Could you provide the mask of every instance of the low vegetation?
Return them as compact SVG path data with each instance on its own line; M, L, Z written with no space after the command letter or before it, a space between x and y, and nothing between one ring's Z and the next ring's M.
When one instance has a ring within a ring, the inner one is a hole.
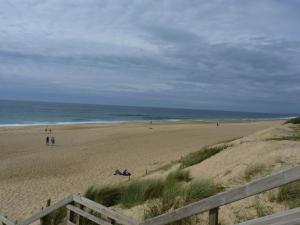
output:
M167 186L163 193L162 197L151 202L147 206L147 208L144 213L144 218L146 219L154 217L173 209L175 209L187 204L203 199L216 194L217 193L224 190L223 187L214 183L210 180L196 180L185 186L181 185L177 185ZM171 224L191 224L191 218L188 218Z
M184 202L187 203L191 203L197 201L197 200L206 198L224 190L225 189L221 186L214 183L210 180L198 180L191 182L191 183L186 189L184 195Z
M244 178L246 181L250 181L255 177L258 175L262 175L266 173L268 171L265 165L260 163L256 163L254 164L248 165L246 169L245 170L244 174Z
M205 147L198 151L194 152L191 153L181 158L179 161L181 164L181 168L185 168L199 163L209 158L225 149L229 147L231 147L231 145L219 145L221 146L209 147Z
M61 208L59 209L58 209L47 215L48 216L43 217L43 224L48 225L54 225L61 224L66 217L67 213L67 209L65 208Z
M285 140L296 141L300 141L300 127L299 125L295 127L294 126L292 134L288 136L279 137L267 139L268 140L273 140L280 141Z
M253 205L253 206L256 211L257 216L260 217L266 216L272 214L273 212L273 208L270 206L269 206L262 202L257 198L256 199Z
M143 179L134 181L127 185L123 184L111 186L107 186L99 188L93 186L86 191L85 196L90 199L104 205L108 207L111 206L120 204L123 208L130 208L136 205L141 204L149 200L160 198L165 200L166 203L168 198L173 199L177 196L181 196L183 192L184 183L191 181L191 178L188 171L179 169L172 172L164 179Z
M300 124L300 115L299 117L293 118L286 121L285 124L289 123L294 124Z
M293 208L300 207L300 182L298 181L299 182L294 182L283 186L279 188L278 194L277 198L278 202L284 202L289 208Z

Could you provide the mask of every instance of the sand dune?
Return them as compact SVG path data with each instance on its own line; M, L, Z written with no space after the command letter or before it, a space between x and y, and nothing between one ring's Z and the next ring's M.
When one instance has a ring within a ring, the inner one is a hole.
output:
M45 136L44 127L38 127L0 128L0 210L12 217L20 219L25 217L44 206L47 199L50 198L54 201L63 197L70 193L79 192L83 193L88 187L94 184L100 185L124 181L128 179L111 175L116 168L126 168L134 174L133 179L142 176L146 170L151 170L171 161L179 158L183 155L196 150L204 146L234 138L248 135L257 131L281 124L281 121L244 122L224 122L218 128L215 123L195 122L164 122L151 125L144 123L136 123L105 125L81 125L53 126L52 129L58 145L47 147L44 143ZM229 168L232 159L228 155L228 162L217 161L227 163ZM209 176L217 176L219 172L212 172Z

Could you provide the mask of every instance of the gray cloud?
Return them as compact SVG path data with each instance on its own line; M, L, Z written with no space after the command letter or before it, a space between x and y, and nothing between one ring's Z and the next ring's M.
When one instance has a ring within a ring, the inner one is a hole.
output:
M300 80L300 51L299 2L295 0L281 1L277 0L255 1L222 0L206 1L185 1L181 0L147 1L134 0L130 1L69 0L63 1L56 0L48 1L26 0L22 1L1 1L0 6L0 94L1 98L61 101L77 101L94 103L167 106L172 107L211 108L210 109L276 112L299 112Z

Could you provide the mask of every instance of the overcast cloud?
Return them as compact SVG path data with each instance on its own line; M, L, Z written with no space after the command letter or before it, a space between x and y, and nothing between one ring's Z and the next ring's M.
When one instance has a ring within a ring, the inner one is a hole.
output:
M196 0L133 1L89 0L53 0L49 1L33 0L0 0L0 99L15 99L78 102L111 104L157 106L228 110L274 112L300 112L300 2L296 0L244 0L208 0L204 1Z

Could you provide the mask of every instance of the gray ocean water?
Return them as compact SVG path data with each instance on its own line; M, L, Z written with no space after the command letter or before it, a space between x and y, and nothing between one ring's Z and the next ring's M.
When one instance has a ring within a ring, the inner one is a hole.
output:
M161 108L147 107L117 106L84 104L62 103L36 102L14 101L0 100L0 126L36 125L53 124L69 124L92 123L110 123L135 121L180 120L223 120L246 119L267 119L288 118L296 115L290 114L257 113L249 112L234 112L222 111L204 110L182 109Z

